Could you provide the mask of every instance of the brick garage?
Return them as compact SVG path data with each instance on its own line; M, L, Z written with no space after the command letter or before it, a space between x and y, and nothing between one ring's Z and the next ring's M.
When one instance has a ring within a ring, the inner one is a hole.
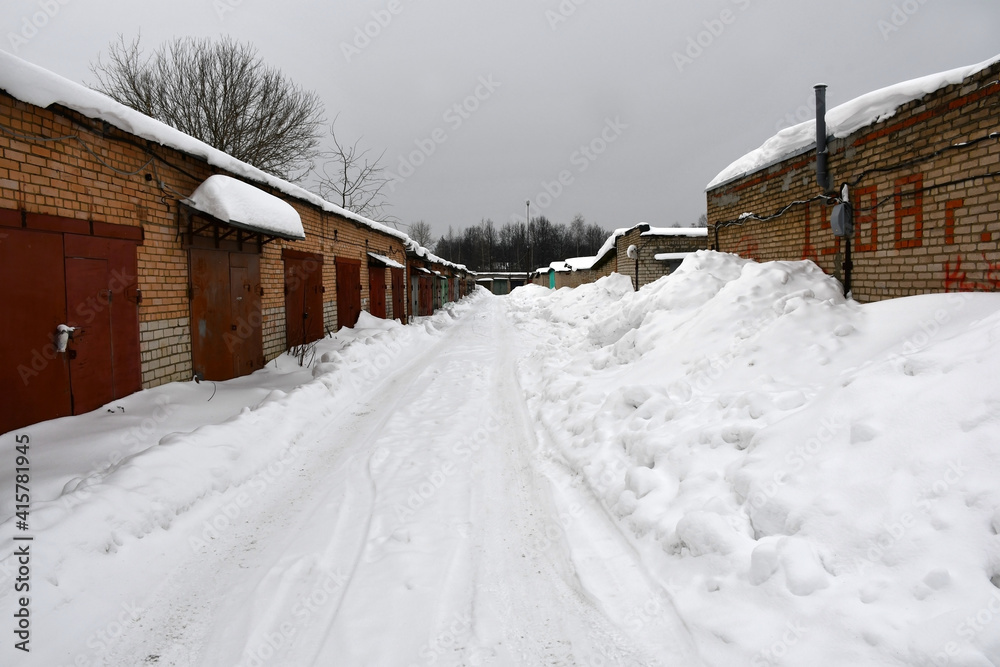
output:
M93 93L4 53L0 91L0 249L21 261L5 261L4 280L29 298L35 295L35 310L43 313L3 344L2 379L5 394L18 397L3 407L0 432L35 421L94 408L73 385L87 375L81 362L54 350L55 325L85 313L84 335L69 345L108 347L88 331L107 314L124 307L125 317L115 314L112 349L135 342L135 356L114 360L113 370L97 364L95 383L109 387L108 400L171 381L190 380L193 374L192 325L192 252L199 248L229 255L229 270L256 277L244 279L259 304L252 315L232 324L236 339L259 337L259 357L246 372L284 352L290 344L287 328L286 307L290 261L315 258L302 264L306 273L319 272L312 281L322 312L308 315L317 319L306 339L344 325L338 319L337 261L357 263L360 307L370 308L370 271L390 271L386 266L369 265L369 252L404 263L406 236L348 213L295 186L266 175L208 148L198 154L133 134L128 125L140 115L123 108L108 120L74 110L71 103L57 103L64 90L72 100ZM300 216L305 239L295 240L229 228L181 203L206 179L215 174L231 175L289 203ZM66 297L66 269L98 285L97 299ZM41 107L18 98L18 89L30 90L23 98L48 93L56 101ZM14 323L10 300L2 313L9 327ZM386 300L392 304L392 281L387 274ZM180 139L190 139L166 127L164 135ZM39 275L45 276L46 287L39 287Z
M410 239L406 241L405 260L408 276L405 287L407 294L406 302L412 316L428 316L445 304L462 298L474 288L475 282L465 266L453 263L436 256Z
M1000 140L989 135L1000 131L1000 63L996 63L902 106L892 115L830 142L830 170L835 188L851 182L850 199L857 215L853 243L853 295L862 302L926 293L957 291L996 291L1000 285L1000 180ZM807 149L773 164L768 164L708 189L707 198L712 247L761 261L811 259L833 276L843 279L844 243L832 235L829 224L830 204L811 200L820 193L815 180L815 151ZM738 219L747 212L767 218L796 200L784 215L768 221Z
M615 244L617 257L616 262L617 272L630 278L637 289L671 273L680 263L680 259L664 260L657 260L656 255L667 254L676 255L693 252L707 247L707 230L703 228L653 228L644 223L634 227L617 237ZM628 258L628 249L631 245L637 248L638 258ZM638 283L635 277L638 271Z

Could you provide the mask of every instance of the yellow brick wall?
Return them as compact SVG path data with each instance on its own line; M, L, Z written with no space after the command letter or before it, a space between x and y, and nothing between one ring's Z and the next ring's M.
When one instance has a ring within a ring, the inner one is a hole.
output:
M655 260L655 255L661 253L693 252L707 247L707 237L695 236L643 236L644 227L637 227L617 239L616 245L618 273L628 276L635 287L637 261L627 256L629 246L634 245L639 249L638 264L639 281L638 287L654 282L670 273L670 264Z
M916 294L955 291L996 291L1000 286L1000 179L980 176L1000 170L1000 140L990 139L970 148L947 150L930 159L922 159L950 146L979 139L1000 130L1000 65L995 65L977 75L905 105L891 117L831 143L830 169L838 193L840 184L860 180L850 193L857 217L853 248L852 292L859 301L871 301ZM776 220L717 227L717 248L759 260L813 260L830 274L842 279L844 243L832 235L829 226L830 207L822 201L795 206ZM707 193L710 242L715 247L716 225L748 213L769 216L792 201L809 199L820 193L815 180L815 154L814 150L718 187ZM870 171L900 164L919 158L920 163L883 172ZM965 178L966 182L945 185Z

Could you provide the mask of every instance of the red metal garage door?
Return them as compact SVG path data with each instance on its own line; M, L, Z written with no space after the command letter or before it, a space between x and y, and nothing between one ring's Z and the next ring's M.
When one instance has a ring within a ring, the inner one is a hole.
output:
M191 287L192 355L194 370L202 379L220 381L249 373L263 366L259 257L254 254L192 248L190 252Z
M433 308L432 279L428 276L421 276L419 280L419 314L422 316L429 316L433 314Z
M298 252L285 249L283 253L285 270L286 344L288 348L309 343L324 337L323 303L323 260L322 255Z
M74 413L86 412L99 407L105 403L141 389L140 351L139 346L136 247L134 243L112 239L66 234L65 239L68 325L78 327L70 347L76 354L71 354L70 368Z
M360 270L361 264L360 260L352 260L338 257L335 259L336 265L337 295L338 328L352 327L357 323L361 310L361 288Z
M214 380L223 380L232 378L232 358L226 346L225 337L232 330L229 305L229 268L228 253L214 250L190 249L190 264L192 288L191 310L192 314L192 351L194 372L203 379Z
M4 329L0 344L0 386L4 397L0 401L0 433L48 419L72 414L68 356L54 352L53 337L58 325L66 321L63 235L0 227L3 237L0 241L0 282L4 287L4 297L0 302L0 317Z
M69 315L67 324L76 328L71 347L75 358L71 359L71 380L75 412L86 412L97 408L114 399L113 383L111 379L112 357L111 322L111 308L114 298L107 285L108 264L106 260L83 258L66 258L67 302L75 305Z
M399 319L404 325L407 321L405 309L405 303L404 274L403 269L393 268L390 271L392 286L392 314L394 319Z
M385 277L385 267L369 264L369 283L370 305L369 311L371 315L380 318L385 319L387 315L386 305L386 297L387 287Z
M0 306L5 331L0 348L0 380L4 397L0 411L0 432L44 420L89 411L141 389L138 323L136 241L4 227L0 248L0 282L7 290ZM54 344L57 325L66 324L77 328L65 352L58 353ZM78 221L28 216L28 225L36 222L57 230L65 226L79 226ZM105 226L105 231L116 233L113 226Z
M237 377L251 373L263 367L264 363L261 326L263 318L260 283L259 256L245 253L230 253L230 288L232 316L233 323L226 338L227 346L231 352L233 363L233 375Z

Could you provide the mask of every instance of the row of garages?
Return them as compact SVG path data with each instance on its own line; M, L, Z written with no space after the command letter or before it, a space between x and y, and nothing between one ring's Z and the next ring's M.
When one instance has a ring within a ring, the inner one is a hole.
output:
M0 281L7 295L0 303L4 333L0 343L0 432L47 419L86 412L145 387L192 379L223 380L251 373L290 348L308 344L340 328L356 325L361 312L402 321L428 314L474 289L476 277L463 267L434 256L399 231L352 214L295 185L273 177L90 90L0 52Z
M539 268L528 276L530 283L553 289L570 288L594 282L613 273L629 276L636 290L667 275L677 268L688 254L707 248L708 233L706 228L656 228L644 223L632 227L617 229L607 240L595 256L574 258L556 262L547 267Z

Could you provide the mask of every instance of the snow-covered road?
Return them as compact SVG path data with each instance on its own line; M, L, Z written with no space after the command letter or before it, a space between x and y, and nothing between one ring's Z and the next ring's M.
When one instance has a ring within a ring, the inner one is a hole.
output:
M480 298L433 341L409 356L398 349L390 370L297 426L296 443L261 474L205 498L163 530L123 545L114 560L89 571L90 581L71 601L76 612L92 603L98 607L126 605L138 610L104 641L89 635L82 646L54 645L38 635L38 650L70 665L75 654L113 665L477 665L697 665L687 632L670 612L669 593L644 571L625 540L587 491L545 457L514 372L521 334L511 326L503 299ZM128 572L128 585L104 587L121 569Z

